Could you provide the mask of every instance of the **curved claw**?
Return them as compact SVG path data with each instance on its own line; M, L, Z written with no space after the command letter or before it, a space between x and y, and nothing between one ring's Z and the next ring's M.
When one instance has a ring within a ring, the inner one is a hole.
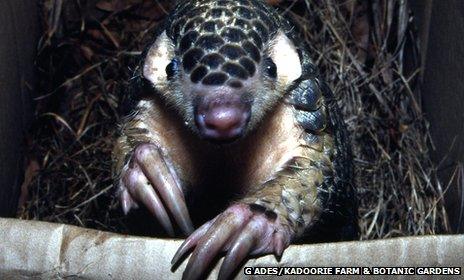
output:
M120 200L122 207L123 212L126 216L132 208L136 208L137 206L137 205L131 197L127 189L120 186L121 191L120 194Z
M276 258L279 259L282 257L283 252L288 245L285 241L285 238L281 232L277 232L276 234L275 232L274 246L275 250L274 251Z
M160 195L163 201L171 213L184 234L190 234L194 228L189 215L184 196L179 185L178 187L177 182L173 177L163 157L158 149L153 144L146 144L138 147L135 152L135 157L141 168L146 176Z
M222 251L226 243L236 232L243 224L243 220L234 218L230 213L229 215L221 215L212 225L201 239L189 260L189 261L183 274L183 280L197 279L204 273L212 260L216 257L218 253Z
M178 263L178 262L182 257L186 253L191 249L197 245L201 237L206 233L210 226L215 220L215 219L212 220L206 223L199 228L186 239L179 248L175 254L171 261L171 265L174 265Z
M240 263L244 260L254 247L255 243L255 232L253 228L249 226L249 224L243 231L236 239L227 254L220 269L218 279L228 279Z
M161 201L156 193L152 187L148 182L147 179L140 169L140 168L136 163L125 175L123 179L124 183L127 187L129 191L135 198L143 203L147 208L158 220L166 231L170 236L174 236L174 231L173 226L165 209ZM123 208L124 210L124 203Z
M224 261L219 272L219 279L226 279L231 276L237 268L248 255L252 256L275 253L279 257L290 243L292 234L287 227L281 224L280 220L272 215L267 215L265 211L257 211L261 208L252 207L248 204L241 203L237 203L211 221L202 226L196 231L182 244L172 260L172 264L177 263L184 254L194 247L195 247L183 274L183 279L198 279L204 275L213 259L217 257L220 252L228 251Z

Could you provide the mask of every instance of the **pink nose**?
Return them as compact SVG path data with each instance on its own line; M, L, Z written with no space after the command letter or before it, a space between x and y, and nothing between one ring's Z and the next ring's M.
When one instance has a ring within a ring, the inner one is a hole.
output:
M234 107L215 107L206 114L205 115L204 120L206 128L214 130L222 134L227 134L233 130L240 127L242 124L244 115L242 111Z
M224 141L232 140L242 135L247 125L250 113L247 107L240 103L233 103L231 104L209 104L206 106L199 106L205 108L199 110L195 118L198 129L203 136L211 140Z

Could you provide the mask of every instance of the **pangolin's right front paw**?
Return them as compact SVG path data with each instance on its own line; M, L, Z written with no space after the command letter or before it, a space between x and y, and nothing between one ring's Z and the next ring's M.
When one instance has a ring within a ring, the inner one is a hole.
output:
M152 144L141 144L136 147L130 160L123 169L119 183L120 198L124 213L128 213L131 208L137 207L138 203L145 205L148 209L159 221L169 235L174 237L174 231L173 226L168 214L168 210L185 235L187 235L193 232L193 226L185 202L185 198L174 170L167 163L159 148Z

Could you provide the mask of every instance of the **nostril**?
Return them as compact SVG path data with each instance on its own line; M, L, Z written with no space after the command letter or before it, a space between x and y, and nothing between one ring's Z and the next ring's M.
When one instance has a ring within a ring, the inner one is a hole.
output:
M241 110L231 107L218 107L214 108L204 115L204 120L206 128L216 130L222 132L227 132L239 128L243 125L246 118L246 114Z
M211 93L207 93L195 99L194 110L194 119L199 136L210 141L221 143L231 142L245 135L246 131L251 115L251 102L243 102L243 94L221 93L215 94Z
M213 141L227 141L235 139L243 135L247 126L250 116L250 109L240 103L236 103L234 104L208 104L211 106L206 106L202 108L196 113L195 120L200 133L204 137Z

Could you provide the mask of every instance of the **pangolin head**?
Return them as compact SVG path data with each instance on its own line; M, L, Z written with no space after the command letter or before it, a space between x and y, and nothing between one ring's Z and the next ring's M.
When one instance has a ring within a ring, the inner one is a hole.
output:
M143 76L150 81L158 94L178 111L187 125L201 137L218 143L229 142L246 135L256 127L264 117L284 96L288 87L300 76L302 71L298 50L282 29L281 17L261 0L219 1L201 0L199 1L183 1L178 4L165 23L165 29L160 32L146 53L143 65Z

